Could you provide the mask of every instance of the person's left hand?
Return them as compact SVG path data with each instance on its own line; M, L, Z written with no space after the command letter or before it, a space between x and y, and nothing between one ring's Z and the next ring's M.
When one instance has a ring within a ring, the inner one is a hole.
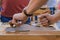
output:
M55 23L55 17L53 15L47 14L43 14L39 17L40 19L40 21L41 25L46 26L48 26L54 23Z

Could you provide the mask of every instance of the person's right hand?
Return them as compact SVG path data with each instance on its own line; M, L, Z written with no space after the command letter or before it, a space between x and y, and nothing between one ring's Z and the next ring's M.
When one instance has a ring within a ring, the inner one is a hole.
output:
M25 23L26 22L28 17L22 12L23 13L20 13L13 15L13 19L9 22L14 25L19 26ZM21 23L20 21L21 19Z

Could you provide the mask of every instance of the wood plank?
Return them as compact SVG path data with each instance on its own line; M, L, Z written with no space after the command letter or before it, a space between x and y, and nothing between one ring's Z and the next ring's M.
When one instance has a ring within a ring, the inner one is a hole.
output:
M0 36L0 40L55 40L55 37L57 36Z

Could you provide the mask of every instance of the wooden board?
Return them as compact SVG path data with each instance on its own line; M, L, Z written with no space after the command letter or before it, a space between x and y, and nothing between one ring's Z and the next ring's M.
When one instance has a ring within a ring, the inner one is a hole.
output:
M56 40L56 36L51 36L53 35L49 36L0 36L0 39L3 40Z

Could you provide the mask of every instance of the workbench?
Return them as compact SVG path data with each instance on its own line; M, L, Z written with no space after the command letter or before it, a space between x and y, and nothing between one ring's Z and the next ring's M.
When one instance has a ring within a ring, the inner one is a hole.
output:
M53 28L54 29L49 30L45 30L41 29L39 31L39 26L37 31L37 28L36 30L32 30L28 32L19 32L11 33L7 33L4 31L0 31L0 40L60 40L60 31ZM2 26L4 29L5 28L9 25L4 25L6 27L3 27L3 25Z

